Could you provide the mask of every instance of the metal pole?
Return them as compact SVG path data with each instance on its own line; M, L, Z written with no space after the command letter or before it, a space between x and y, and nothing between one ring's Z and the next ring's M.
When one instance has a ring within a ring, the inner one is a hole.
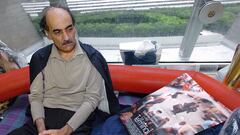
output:
M190 58L192 52L198 37L200 32L201 31L203 27L203 23L199 20L198 16L199 12L201 9L201 5L202 5L206 2L203 0L195 0L193 7L193 9L191 17L185 32L180 48L179 53L180 58L187 60Z

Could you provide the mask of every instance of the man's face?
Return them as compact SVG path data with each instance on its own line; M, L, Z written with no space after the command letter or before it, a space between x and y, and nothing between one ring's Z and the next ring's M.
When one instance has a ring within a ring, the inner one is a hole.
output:
M46 22L49 29L47 30L49 31L45 31L48 38L53 41L58 50L60 54L63 53L70 53L74 51L76 44L75 33L76 35L76 29L74 25L73 24L71 17L68 12L63 9L59 8L51 8L47 13L46 18Z

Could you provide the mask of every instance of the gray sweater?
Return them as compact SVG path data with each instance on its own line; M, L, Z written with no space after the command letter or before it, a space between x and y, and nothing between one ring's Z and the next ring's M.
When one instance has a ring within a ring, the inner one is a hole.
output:
M63 60L58 53L56 47L53 45L51 54L48 61L46 66L43 71L38 74L31 84L30 89L30 93L29 98L31 106L31 111L34 122L38 118L44 118L44 107L53 108L60 108L68 110L75 111L75 113L69 121L67 122L74 130L80 126L96 108L101 100L103 99L104 95L101 95L102 91L105 91L104 83L103 79L99 73L91 63L85 53L79 45L77 45L77 48L73 58L67 61Z

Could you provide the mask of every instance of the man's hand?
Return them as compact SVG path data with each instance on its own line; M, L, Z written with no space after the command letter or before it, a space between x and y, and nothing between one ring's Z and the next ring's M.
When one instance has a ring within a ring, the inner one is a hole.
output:
M40 133L39 135L70 135L73 131L73 130L69 125L65 125L64 127L60 129L56 129L46 130Z
M43 118L38 118L37 120L36 118L35 124L36 122L37 129L39 134L44 131L46 130L44 120Z

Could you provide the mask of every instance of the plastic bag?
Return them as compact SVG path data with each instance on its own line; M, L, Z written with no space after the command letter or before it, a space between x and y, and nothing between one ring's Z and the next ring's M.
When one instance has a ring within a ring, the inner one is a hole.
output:
M237 108L237 110L236 108L228 119L224 124L222 129L221 130L219 135L240 135L240 108Z
M160 44L159 44L155 41L148 40L144 40L139 46L136 50L134 54L135 57L136 55L136 57L144 60L147 61L147 59L152 59L149 61L155 61L157 64L161 56L161 49L162 49ZM154 58L156 60L151 60Z
M124 63L124 64L128 65L132 65L137 64L135 65L142 64L158 64L161 54L161 46L155 41L148 40L144 40L142 41L130 42L124 43L120 43L119 46L121 56Z
M144 40L142 43L142 45L141 43L137 49L134 54L136 57L140 57L145 55L146 53L151 52L155 52L156 50L156 45L154 44L149 40Z
M25 67L27 64L26 58L21 54L19 53L17 53L10 49L5 43L0 40L0 51L6 53L7 56L10 62L15 62L18 66L20 68Z

